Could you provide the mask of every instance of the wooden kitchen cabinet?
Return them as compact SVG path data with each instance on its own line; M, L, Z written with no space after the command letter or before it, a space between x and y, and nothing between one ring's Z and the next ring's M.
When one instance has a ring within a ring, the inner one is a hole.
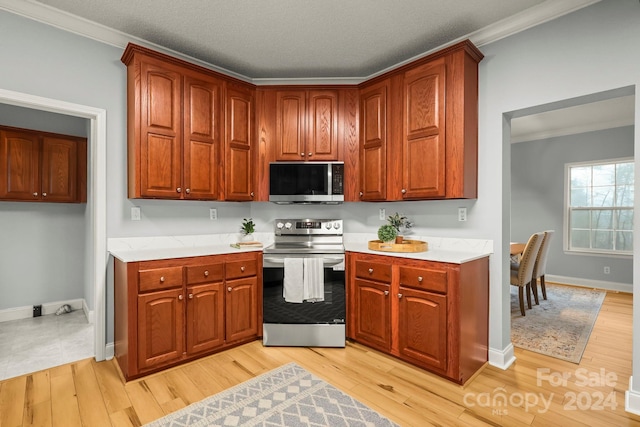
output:
M361 166L360 201L381 201L477 198L478 63L484 56L467 40L379 76L360 85L361 108L360 157Z
M318 90L285 90L277 92L276 119L276 161L335 161L339 160L338 145L338 90L320 89Z
M255 196L254 190L255 182L254 150L255 132L255 110L254 91L238 85L228 85L225 99L227 115L225 146L226 157L225 162L225 200L236 201L253 201Z
M442 263L390 256L347 252L348 285L348 337L442 376L462 384L488 361L488 288L489 284L488 257L459 264Z
M246 252L233 254L133 262L126 263L115 259L115 355L124 378L128 380L256 339L261 335L262 313L262 261L261 252Z
M83 138L9 127L0 127L0 200L75 203L86 202L86 176L87 160L86 151L87 139Z

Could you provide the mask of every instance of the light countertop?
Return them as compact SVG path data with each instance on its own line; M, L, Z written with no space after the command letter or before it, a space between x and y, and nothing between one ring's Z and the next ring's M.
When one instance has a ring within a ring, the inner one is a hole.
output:
M357 243L345 243L345 250L355 252L412 259L447 263L460 264L489 256L492 253L485 250L459 250L436 248L429 248L426 252L405 253L395 252L377 251L368 249L368 242L359 242Z

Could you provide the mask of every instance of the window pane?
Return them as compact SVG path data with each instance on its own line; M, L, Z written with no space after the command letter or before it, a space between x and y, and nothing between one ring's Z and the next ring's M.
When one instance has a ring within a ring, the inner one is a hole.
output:
M597 230L592 232L592 236L593 248L596 249L613 250L613 233L614 232L610 231Z
M620 163L616 165L616 179L618 184L634 184L634 163Z
M605 165L593 165L593 186L606 186L615 184L615 170L616 172L615 164L609 164Z
M634 189L633 185L622 185L616 187L616 206L633 207L634 195Z
M586 249L590 248L590 230L571 230L571 247L574 248Z
M603 186L601 187L593 187L592 193L593 195L593 202L592 206L597 207L608 207L614 205L615 186Z
M583 188L579 189L571 189L571 198L570 205L576 207L580 207L591 206L590 199L589 195L590 195L588 188Z
M586 228L586 229L590 228L590 211L579 211L573 210L575 211L571 211L571 215L570 220L571 228Z
M609 230L613 229L613 210L597 210L592 212L592 223L591 228L598 230Z
M616 232L616 250L627 251L633 251L633 237L632 232Z
M633 227L633 223L634 211L632 210L622 210L616 211L617 219L617 225L616 229L621 230L625 230L632 231Z
M570 174L571 188L582 187L587 187L591 185L591 166L585 167L574 167L570 168Z

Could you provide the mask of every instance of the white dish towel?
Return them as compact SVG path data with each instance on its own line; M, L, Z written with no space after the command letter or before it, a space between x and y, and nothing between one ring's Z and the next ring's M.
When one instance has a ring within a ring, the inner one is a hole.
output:
M324 267L322 258L304 258L303 268L304 272L303 279L303 299L312 302L317 302L324 301Z
M302 303L304 295L303 278L303 258L284 258L284 265L283 296L286 302L295 303Z

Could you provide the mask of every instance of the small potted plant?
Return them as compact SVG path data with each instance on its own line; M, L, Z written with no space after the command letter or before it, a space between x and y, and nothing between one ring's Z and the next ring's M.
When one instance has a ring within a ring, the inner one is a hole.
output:
M395 241L397 234L396 228L391 225L387 224L380 226L377 233L378 237L382 242L387 243Z
M395 214L388 216L387 222L396 230L397 237L396 238L396 243L402 243L403 237L400 233L401 233L403 229L410 229L414 224L404 215L397 212Z
M241 232L243 235L243 240L245 241L249 241L253 240L253 234L255 230L255 224L251 217L248 219L244 218L241 227Z

